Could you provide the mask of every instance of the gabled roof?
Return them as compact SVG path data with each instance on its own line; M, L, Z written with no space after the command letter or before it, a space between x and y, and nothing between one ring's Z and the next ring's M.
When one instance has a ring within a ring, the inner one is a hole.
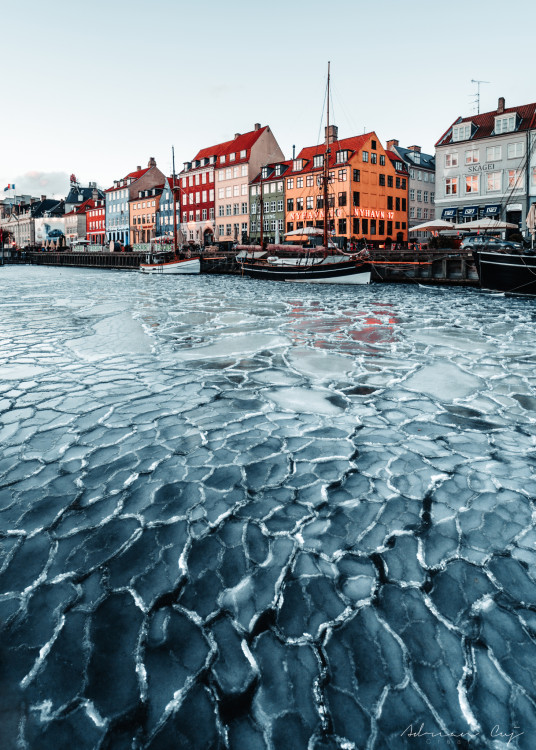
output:
M436 147L446 145L452 142L452 131L453 127L463 123L472 123L476 128L476 130L470 139L472 141L487 138L493 135L493 131L495 126L495 118L505 116L509 114L517 114L520 119L520 122L515 132L520 132L529 130L536 127L536 103L514 107L506 108L501 112L494 110L486 113L462 117L458 117L436 143Z
M263 182L268 182L282 179L286 174L292 165L292 160L286 160L272 163L265 165L269 169L269 173L268 177L262 179ZM261 180L261 176L262 172L259 172L255 177L255 178L251 180L249 184L252 185L259 183ZM282 174L276 175L275 170L276 166L283 166Z
M402 169L398 169L396 170L398 174L402 174L406 176L409 174L406 165L401 157L396 153L386 149L386 153L388 157L393 163L398 162L402 165Z
M330 145L330 154L328 164L328 168L338 166L345 162L337 162L336 157L337 151L342 151L346 150L350 152L350 157L356 152L360 151L370 138L377 137L373 131L365 134L334 141ZM302 170L293 171L293 173L299 173L317 170L320 168L313 166L313 160L315 156L324 155L326 151L326 145L324 143L314 146L303 148L295 159L302 159L307 161Z
M66 216L78 214L82 214L86 213L89 209L94 208L95 204L94 200L90 198L86 200L64 215Z
M99 197L103 197L104 193L101 189L89 187L75 187L71 186L69 193L65 200L66 204L70 204L79 203L79 199L78 197L81 193L84 201L93 197L93 190L96 189L98 193Z
M148 167L143 169L132 172L126 175L127 176L118 181L122 183L129 180L132 182L134 182L142 177L145 173L149 171L152 167ZM129 185L119 184L107 189L103 192L109 193L129 187Z
M232 162L228 162L226 158L225 166L248 161L251 149L261 135L269 129L267 125L256 130L243 134L239 134L232 140L228 141L200 150L191 161L193 162L208 159L212 156L218 157L217 163L219 167L219 157L226 156L235 153L236 157ZM240 157L240 151L246 151L246 157Z
M53 199L46 199L34 203L30 205L30 212L32 217L37 218L42 217L47 212L53 213L55 215L64 215L64 201L60 201Z
M406 161L406 166L410 167L414 166L418 168L434 170L435 168L435 155L426 154L422 152L418 152L420 156L419 162L415 162L411 156L416 153L411 149L404 148L396 145L396 154L397 152L405 163Z

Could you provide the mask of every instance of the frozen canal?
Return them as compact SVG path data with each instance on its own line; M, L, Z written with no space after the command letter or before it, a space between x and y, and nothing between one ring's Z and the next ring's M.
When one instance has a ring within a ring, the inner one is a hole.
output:
M0 747L7 749L304 750L429 748L536 748L536 584L535 477L536 397L535 302L459 289L383 285L343 289L255 281L237 277L153 278L134 273L27 267L0 268Z

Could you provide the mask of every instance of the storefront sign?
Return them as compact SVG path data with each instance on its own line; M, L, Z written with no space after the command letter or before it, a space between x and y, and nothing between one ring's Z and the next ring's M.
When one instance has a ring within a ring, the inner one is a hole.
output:
M488 164L484 164L482 165L478 164L468 167L468 173L473 173L491 171L495 170L495 163L490 163Z
M506 211L521 211L524 209L523 208L522 204L510 204L506 206Z

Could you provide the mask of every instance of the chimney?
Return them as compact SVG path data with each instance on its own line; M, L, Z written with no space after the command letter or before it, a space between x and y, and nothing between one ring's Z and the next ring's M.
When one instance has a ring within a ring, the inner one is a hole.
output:
M236 139L242 134L238 133L235 133L234 138L235 139Z
M99 197L98 191L95 186L94 188L93 186L92 195L92 199L95 201L97 201Z
M501 114L504 112L505 108L505 98L503 97L499 97L498 102L497 114Z
M155 157L150 157L148 164L149 169L150 168L152 167L156 167L156 162L154 158Z
M408 146L408 150L419 153L421 153L421 147L416 145L411 145L413 146Z
M254 126L254 130L256 131L260 130L261 126L261 124L259 123L255 123Z
M46 200L46 195L41 195L41 200L42 202Z
M392 139L386 142L386 150L392 151L394 148L399 146L399 141L395 139Z
M141 171L141 165L139 165L136 167L136 171Z
M325 128L325 144L328 145L332 143L338 139L338 127L335 125L330 125L328 129L327 125Z

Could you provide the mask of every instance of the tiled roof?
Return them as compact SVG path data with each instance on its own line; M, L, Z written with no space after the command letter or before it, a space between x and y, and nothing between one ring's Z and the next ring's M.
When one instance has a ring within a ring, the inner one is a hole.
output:
M238 136L232 140L222 143L200 150L192 160L192 162L213 156L217 156L219 165L219 157L224 155L226 156L236 152L236 159L229 163L233 164L245 161L249 158L249 151L259 138L268 128L268 125ZM241 151L246 151L246 157L242 158L238 157Z
M75 214L82 214L86 213L88 209L94 208L95 202L91 198L78 205L72 210L65 214L67 216Z
M464 117L458 117L436 143L436 147L448 144L452 142L452 128L462 123L473 123L476 127L476 131L472 136L470 140L476 140L490 137L493 133L496 117L511 114L516 114L520 117L521 121L515 132L519 132L529 130L536 127L536 103L514 107L505 108L503 112L493 111L481 114Z
M411 155L416 153L412 150L398 146L396 148L403 160L405 160L407 166L433 170L435 167L435 156L421 152L418 152L420 156L420 162L415 162Z
M337 151L342 151L346 150L350 152L349 156L362 149L369 139L373 137L378 138L373 131L369 133L334 141L330 145L330 154L328 164L328 168L339 166L347 162L337 162L336 158ZM313 167L313 158L318 155L324 155L326 151L326 147L325 142L317 145L303 148L296 157L297 160L303 159L305 163L302 170L291 170L286 174L300 174L321 169L321 167ZM293 159L289 162L293 167Z
M408 175L409 173L404 162L400 156L394 152L386 149L386 153L388 157L393 163L398 162L402 164L402 169L396 169L397 173L401 174Z
M263 179L264 182L268 181L281 179L285 176L289 169L292 165L292 160L287 160L285 161L276 162L265 165L270 171L269 176ZM259 183L261 178L261 171L256 176L250 183L252 185ZM275 167L279 165L284 167L282 174L278 175L275 174Z
M129 179L133 182L137 180L142 177L145 173L149 171L150 167L149 167L127 174L125 178L121 179L119 182L123 183L124 181L128 181ZM123 189L129 185L119 184L121 185L114 186L105 190L106 193L110 193L119 190Z
M30 205L30 210L32 217L42 217L45 212L51 212L57 215L64 215L64 202L53 199L46 199L43 201L39 201Z

